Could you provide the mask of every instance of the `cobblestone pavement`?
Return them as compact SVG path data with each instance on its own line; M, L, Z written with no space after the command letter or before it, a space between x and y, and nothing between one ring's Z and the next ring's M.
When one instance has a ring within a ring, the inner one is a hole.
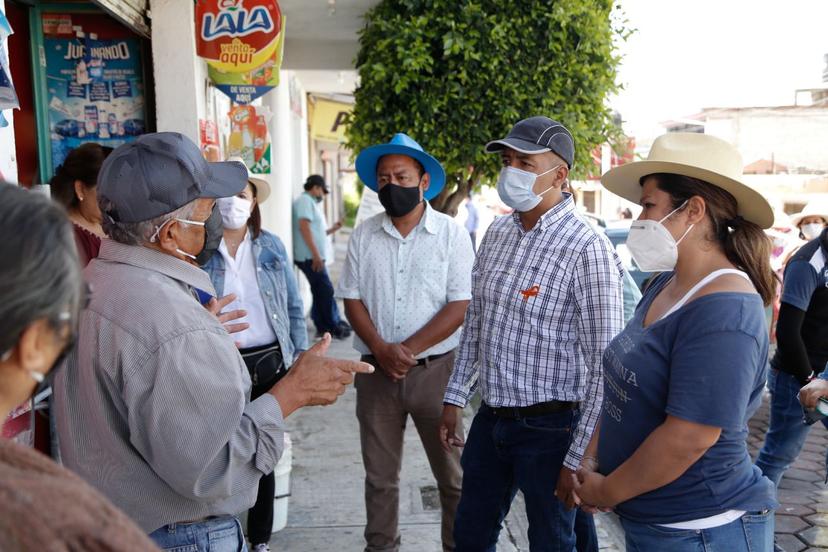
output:
M812 428L803 450L798 459L786 473L779 485L778 497L780 504L775 517L777 543L785 552L816 551L828 551L828 488L825 484L825 454L828 449L828 432L822 424L818 423ZM750 422L750 432L748 443L751 454L755 458L764 441L764 436L768 426L769 412L769 397L766 392L763 404Z

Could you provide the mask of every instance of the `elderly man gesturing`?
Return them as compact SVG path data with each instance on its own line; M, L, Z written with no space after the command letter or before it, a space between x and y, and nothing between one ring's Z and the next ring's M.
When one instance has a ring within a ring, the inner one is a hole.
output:
M78 342L67 368L56 381L56 406L62 460L132 517L163 549L210 543L211 549L247 550L235 514L253 505L260 477L272 471L282 452L284 418L301 406L332 403L353 379L353 373L373 370L365 364L323 358L329 337L303 355L271 391L249 403L250 377L233 340L215 316L201 305L215 294L209 276L194 263L220 226L210 224L216 198L236 195L247 183L246 169L238 163L206 163L196 145L177 132L146 135L113 151L102 167L97 186L106 235L99 257L87 267L85 275L95 292L89 307L81 316Z

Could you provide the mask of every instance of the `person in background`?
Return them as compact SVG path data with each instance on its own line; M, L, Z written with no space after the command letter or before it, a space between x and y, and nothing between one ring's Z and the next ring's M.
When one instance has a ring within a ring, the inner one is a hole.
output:
M476 234L479 227L479 217L476 206L475 206L472 192L469 192L465 205L467 212L467 218L465 223L465 227L471 239L472 247L476 249L477 243L476 238Z
M66 208L73 226L80 260L83 266L98 255L102 238L105 237L101 225L101 214L97 202L96 189L98 173L103 162L112 151L112 148L93 143L85 143L70 151L63 163L59 165L49 183L52 197Z
M802 423L802 411L795 398L800 391L815 375L820 374L828 361L828 230L824 226L821 233L801 247L791 258L785 266L776 332L777 348L772 361L767 383L771 396L771 411L769 428L756 462L764 474L778 485L784 473L799 454L811 427Z
M202 548L209 540L211 550L247 550L236 514L254 505L261 477L272 472L284 449L285 419L302 406L333 403L353 379L353 372L372 372L373 367L361 363L325 358L330 336L300 356L286 376L255 401L250 401L251 378L233 339L222 325L229 315L217 315L223 301L214 306L215 291L208 275L195 262L209 241L207 219L221 215L214 210L215 198L236 196L248 185L245 166L231 162L207 163L197 145L179 132L148 133L118 148L104 161L99 178L98 196L105 233L100 255L88 265L84 274L96 293L81 316L77 344L54 384L55 408L62 460L67 467L84 477L133 518L164 549Z
M246 186L238 195L216 200L224 229L218 252L202 267L208 272L218 296L233 295L237 298L226 308L246 311L248 328L234 335L252 382L250 401L254 401L267 392L289 369L297 355L307 349L308 343L304 311L293 270L283 244L277 236L262 229L259 205L268 200L270 187L267 181L253 176L248 170ZM274 510L275 478L271 471L260 479L256 504L247 512L248 536L254 552L270 551L268 544L272 531ZM244 165L243 158L237 157L228 159Z
M334 296L334 288L326 268L325 260L327 235L339 229L327 228L320 210L316 207L330 191L321 175L310 175L304 185L304 192L294 201L293 208L294 263L300 268L310 284L313 301L311 309L311 317L317 330L317 337L326 332L339 339L344 339L350 336L351 328L341 317Z
M828 201L824 200L815 200L808 203L801 212L791 216L791 222L799 231L800 238L805 241L810 241L819 237L825 227L828 226Z
M323 227L326 228L325 251L324 256L326 267L332 266L335 262L335 253L333 236L343 227L342 221L338 221L331 226L328 226L327 215L326 217L324 206L324 201L316 204L322 218ZM342 319L342 326L350 330L351 329L347 322Z
M457 552L494 550L502 523L519 488L525 497L531 550L573 551L576 542L572 476L583 462L592 461L583 455L600 412L603 391L600 359L607 344L622 327L622 263L611 247L577 212L572 195L561 191L574 161L574 141L568 129L548 117L536 116L517 122L505 138L487 143L486 152L499 152L503 166L497 184L498 195L515 213L496 219L482 239L472 273L472 299L467 312L456 362L444 398L441 435L445 448L464 446L458 424L466 405L479 385L483 402L474 419L462 455L463 485L455 523ZM582 521L593 524L588 515Z
M0 235L16 237L0 241L0 369L0 419L5 419L12 409L30 399L54 373L64 354L72 347L80 311L86 298L72 229L62 209L41 195L9 184L0 183ZM88 484L33 449L0 437L0 550L11 552L58 550L94 552L150 552L158 549L138 527Z
M445 173L439 162L408 136L398 132L388 144L378 144L362 150L355 161L358 175L369 189L376 191L385 211L370 218L357 227L349 243L347 258L337 295L344 299L346 313L357 333L354 345L362 355L362 360L379 368L376 372L355 382L362 454L366 474L365 485L367 552L400 550L400 535L398 526L399 484L405 428L409 415L414 421L438 486L442 512L441 532L443 551L454 551L453 524L461 487L460 451L442 449L439 434L442 398L451 369L465 311L470 297L470 277L474 253L466 233L449 217L433 210L427 201L437 196L445 185Z
M741 156L730 144L707 134L671 133L655 139L647 160L618 166L601 177L604 188L643 207L640 217L632 223L626 244L641 269L659 273L647 289L633 319L607 348L603 358L605 395L601 419L586 453L598 461L583 467L577 475L575 494L584 507L613 508L622 521L628 551L696 552L700 550L726 550L732 552L770 551L773 543L773 509L777 507L774 485L752 464L746 442L749 419L761 403L767 369L768 339L763 306L771 300L775 280L769 263L770 243L761 229L772 225L773 213L763 196L741 182Z

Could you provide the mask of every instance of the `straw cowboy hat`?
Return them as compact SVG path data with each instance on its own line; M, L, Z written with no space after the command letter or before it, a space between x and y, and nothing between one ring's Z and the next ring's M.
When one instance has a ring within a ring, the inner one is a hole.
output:
M740 181L743 166L740 154L731 144L710 135L695 133L668 133L657 138L652 145L647 160L629 163L612 169L600 178L604 188L638 205L642 193L641 178L654 173L670 173L699 179L729 192L737 201L737 214L764 229L770 228L774 222L774 213L766 199L758 192Z
M253 174L247 166L243 158L239 156L234 156L227 159L228 162L236 162L242 164L245 168L247 172L247 180L256 190L256 201L260 204L264 203L268 198L271 192L270 184L264 179L254 176Z
M808 217L817 216L821 217L828 224L828 200L812 200L805 206L801 212L795 214L790 217L791 221L794 226L798 227L803 219Z

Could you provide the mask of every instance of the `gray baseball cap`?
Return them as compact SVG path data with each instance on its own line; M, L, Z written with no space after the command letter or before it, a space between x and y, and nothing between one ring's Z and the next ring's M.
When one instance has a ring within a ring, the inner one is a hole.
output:
M568 167L571 168L574 160L574 141L569 130L560 123L545 116L534 116L517 122L505 138L489 142L484 149L489 153L500 151L507 147L526 154L537 154L552 151L567 163Z
M199 198L217 198L234 196L247 186L247 170L242 164L235 162L207 162L202 155L199 147L184 135L174 132L161 132L142 135L132 142L123 145L114 150L103 163L97 179L97 195L115 206L104 213L117 222L132 223L145 221L170 213Z

